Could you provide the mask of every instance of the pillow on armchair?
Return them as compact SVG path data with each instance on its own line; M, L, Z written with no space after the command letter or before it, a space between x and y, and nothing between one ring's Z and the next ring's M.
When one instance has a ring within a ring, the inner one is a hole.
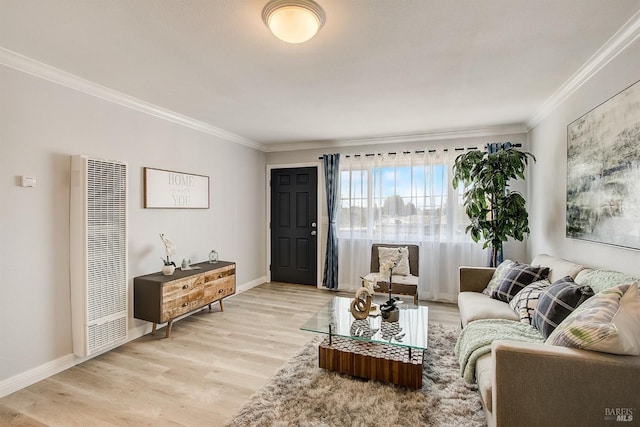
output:
M397 266L393 268L393 274L396 275L406 276L410 274L409 257L409 252L408 247L378 247L378 254L380 269L380 273L388 273L387 271L383 272L383 267L386 262L397 262Z

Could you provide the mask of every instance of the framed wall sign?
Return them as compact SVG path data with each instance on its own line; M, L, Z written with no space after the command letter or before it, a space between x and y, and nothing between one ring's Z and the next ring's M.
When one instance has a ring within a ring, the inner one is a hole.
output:
M567 206L566 235L570 238L580 239L637 249L640 249L640 84L639 81L611 98L568 125Z
M144 208L173 208L210 209L210 185L208 176L199 175L144 167Z

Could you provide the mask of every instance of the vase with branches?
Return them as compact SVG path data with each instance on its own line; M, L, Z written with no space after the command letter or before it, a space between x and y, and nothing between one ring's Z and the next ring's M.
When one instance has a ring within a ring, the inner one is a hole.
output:
M174 244L168 237L161 233L160 236L165 248L165 254L166 258L162 258L164 265L167 266L171 265L175 267L175 262L171 261L170 257L175 254L176 248Z
M520 241L529 233L528 216L525 199L520 192L510 190L509 185L513 179L525 179L524 172L531 158L535 163L535 157L530 153L517 150L511 147L492 153L476 150L459 155L455 161L453 169L453 187L457 188L460 183L466 188L463 195L465 211L471 222L466 228L474 242L484 241L483 248L489 247L491 251L490 267L498 264L498 254L502 251L504 242L511 238Z
M175 262L171 261L171 256L175 254L176 248L174 244L168 237L161 233L160 236L165 248L165 254L166 258L162 258L163 262L162 273L164 275L172 275L176 268Z
M388 289L389 299L380 306L381 313L383 320L390 321L398 321L398 312L397 303L400 298L393 298L392 295L393 271L400 261L402 254L401 248L398 248L396 256L392 259L388 260L381 265L380 273L383 277L388 275Z

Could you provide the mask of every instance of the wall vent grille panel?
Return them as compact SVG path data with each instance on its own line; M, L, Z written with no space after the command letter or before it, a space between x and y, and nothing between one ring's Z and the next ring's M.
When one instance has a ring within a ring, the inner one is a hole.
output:
M126 339L126 318L121 317L99 324L88 325L88 346L89 354L94 351L113 345L113 343Z
M105 348L126 341L128 297L127 240L127 167L125 163L95 159L84 156L73 156L72 161L71 222L72 302L74 353L80 356L86 356Z

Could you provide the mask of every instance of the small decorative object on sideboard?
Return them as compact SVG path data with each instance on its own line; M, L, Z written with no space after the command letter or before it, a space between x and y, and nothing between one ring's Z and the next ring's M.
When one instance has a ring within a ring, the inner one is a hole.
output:
M201 269L201 267L196 265L191 265L191 259L183 259L180 270L182 271L195 270Z
M218 253L215 249L211 251L209 255L209 263L217 263L219 258Z
M163 275L168 276L173 275L175 271L176 266L169 264L170 265L164 264L166 265L163 265L161 270Z
M160 237L165 247L165 254L166 258L162 258L164 264L162 270L163 275L172 275L175 271L176 266L174 262L170 260L170 256L176 253L175 252L176 248L172 241L161 232Z

